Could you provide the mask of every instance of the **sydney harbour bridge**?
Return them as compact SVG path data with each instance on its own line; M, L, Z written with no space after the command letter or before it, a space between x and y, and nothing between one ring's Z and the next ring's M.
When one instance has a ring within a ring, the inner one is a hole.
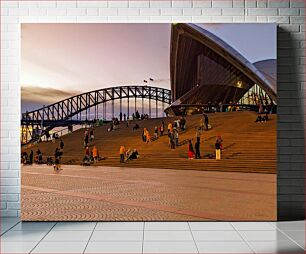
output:
M119 112L123 113L123 106L125 109L127 118L137 111L143 114L146 106L148 117L156 116L154 117L163 116L165 108L171 104L171 90L158 87L139 85L140 86L120 86L100 89L76 95L38 109L33 111L22 113L21 122L21 140L23 144L35 141L42 137L51 130L56 127L62 127L77 124L87 123L96 119L101 119L106 120L110 113L112 118L116 117L114 108L119 106ZM39 135L32 135L34 130L38 130ZM140 101L142 105L139 107ZM151 111L155 109L155 113Z

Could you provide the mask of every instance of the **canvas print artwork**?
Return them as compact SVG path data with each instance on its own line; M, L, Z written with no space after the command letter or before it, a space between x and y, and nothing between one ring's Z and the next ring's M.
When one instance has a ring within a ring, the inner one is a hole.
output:
M277 109L276 64L276 24L199 24L173 23L169 24L22 24L21 31L21 112L21 175L22 201L21 218L25 221L270 221L276 220L276 131Z

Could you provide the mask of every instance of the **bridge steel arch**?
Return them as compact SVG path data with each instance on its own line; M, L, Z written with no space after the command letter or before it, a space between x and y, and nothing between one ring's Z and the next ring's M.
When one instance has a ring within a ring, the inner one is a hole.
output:
M157 103L160 102L171 105L171 90L158 87L146 86L125 86L111 87L92 91L73 96L52 104L48 105L36 110L28 112L22 114L21 121L21 126L43 126L50 130L54 127L65 123L72 119L72 117L77 116L85 110L87 120L87 112L90 108L94 108L96 119L98 118L98 104L105 104L107 102L112 101L112 114L114 118L114 100L120 100L120 112L122 112L122 100L127 99L128 105L127 112L129 117L130 100L134 98L135 100L135 110L136 108L136 99L142 99L142 112L143 110L143 99L149 99L149 116L151 116L151 100L156 101L156 117L158 113ZM106 116L106 107L103 107L103 115ZM163 111L165 108L163 105Z

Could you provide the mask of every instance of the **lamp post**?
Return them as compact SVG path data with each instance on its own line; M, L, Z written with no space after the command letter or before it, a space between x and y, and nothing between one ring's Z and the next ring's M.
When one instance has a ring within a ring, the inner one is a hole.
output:
M145 90L143 86L142 91L142 115L144 115L144 94ZM144 80L142 81L145 83L148 81Z
M149 87L149 116L151 119L151 87ZM152 82L155 80L153 78L149 78L149 81ZM146 83L148 83L148 81L146 80L143 81Z

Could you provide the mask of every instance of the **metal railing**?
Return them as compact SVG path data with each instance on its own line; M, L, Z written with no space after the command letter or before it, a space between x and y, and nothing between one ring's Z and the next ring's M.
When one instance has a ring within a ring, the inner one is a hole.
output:
M166 109L166 111L169 115L173 114L177 115L192 114L207 112L223 112L236 111L247 110L259 112L259 106L254 104L181 104L179 105L173 105ZM267 109L268 114L269 113L276 113L277 109L277 105L273 104L274 105L263 105L263 110Z

